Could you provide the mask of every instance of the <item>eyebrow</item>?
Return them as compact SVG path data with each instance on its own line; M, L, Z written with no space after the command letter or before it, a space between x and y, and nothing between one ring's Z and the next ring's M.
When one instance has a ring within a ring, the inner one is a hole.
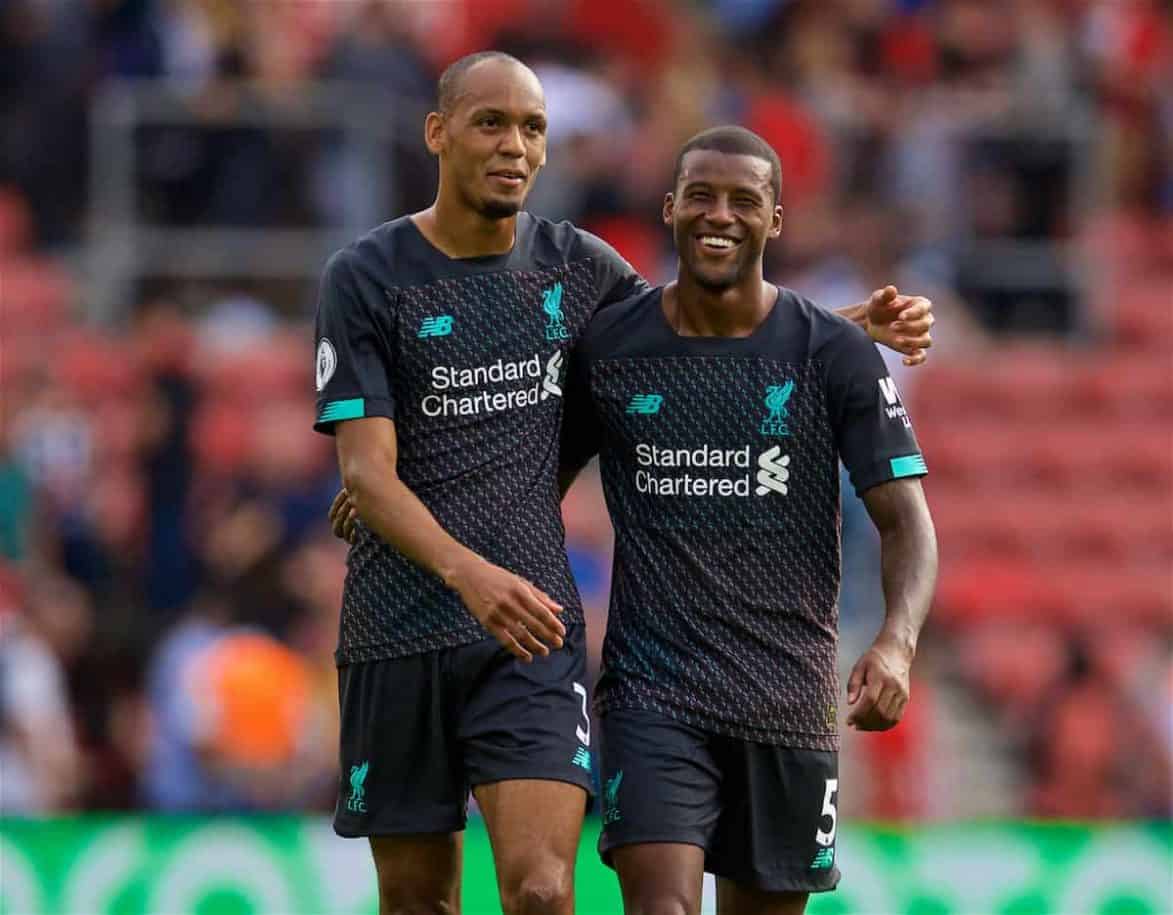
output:
M686 193L691 190L700 189L713 190L713 185L711 181L703 179L695 179L686 181L681 193ZM752 187L748 185L739 185L734 187L730 191L731 194L745 194L760 198L765 198L762 189Z
M470 119L474 119L490 115L499 117L506 120L510 119L509 113L503 110L489 107L474 109L470 115ZM522 120L536 120L545 124L547 120L546 114L542 111L536 110L528 113L522 116Z

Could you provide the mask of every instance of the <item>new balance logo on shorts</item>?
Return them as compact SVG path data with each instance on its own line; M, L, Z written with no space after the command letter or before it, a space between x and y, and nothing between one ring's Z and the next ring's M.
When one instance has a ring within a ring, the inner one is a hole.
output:
M575 765L587 771L591 771L591 756L590 751L583 747L579 747L575 752L571 762Z
M829 847L820 850L816 855L810 867L811 870L829 869L833 866L834 860L834 849Z

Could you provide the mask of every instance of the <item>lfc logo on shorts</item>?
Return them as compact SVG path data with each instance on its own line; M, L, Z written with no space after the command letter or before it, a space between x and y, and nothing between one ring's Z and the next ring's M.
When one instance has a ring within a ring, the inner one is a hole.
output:
M623 771L619 770L606 782L603 799L603 818L604 824L617 823L621 818L618 803L618 793L623 777Z
M349 812L365 813L367 809L365 802L365 790L364 783L369 770L369 761L364 761L359 765L353 765L350 770L349 779L351 790L350 795L346 802L346 807Z

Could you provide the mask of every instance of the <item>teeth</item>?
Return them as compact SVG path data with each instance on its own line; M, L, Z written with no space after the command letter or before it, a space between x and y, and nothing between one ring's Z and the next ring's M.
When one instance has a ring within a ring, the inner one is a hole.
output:
M713 246L725 248L732 248L736 243L731 239L713 236L704 236L700 238L703 244Z

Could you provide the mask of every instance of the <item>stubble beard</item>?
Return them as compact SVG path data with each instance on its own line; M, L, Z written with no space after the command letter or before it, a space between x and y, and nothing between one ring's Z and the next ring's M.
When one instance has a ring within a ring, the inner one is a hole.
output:
M500 220L514 216L521 210L523 202L518 202L495 200L482 201L480 209L481 215L490 220Z

